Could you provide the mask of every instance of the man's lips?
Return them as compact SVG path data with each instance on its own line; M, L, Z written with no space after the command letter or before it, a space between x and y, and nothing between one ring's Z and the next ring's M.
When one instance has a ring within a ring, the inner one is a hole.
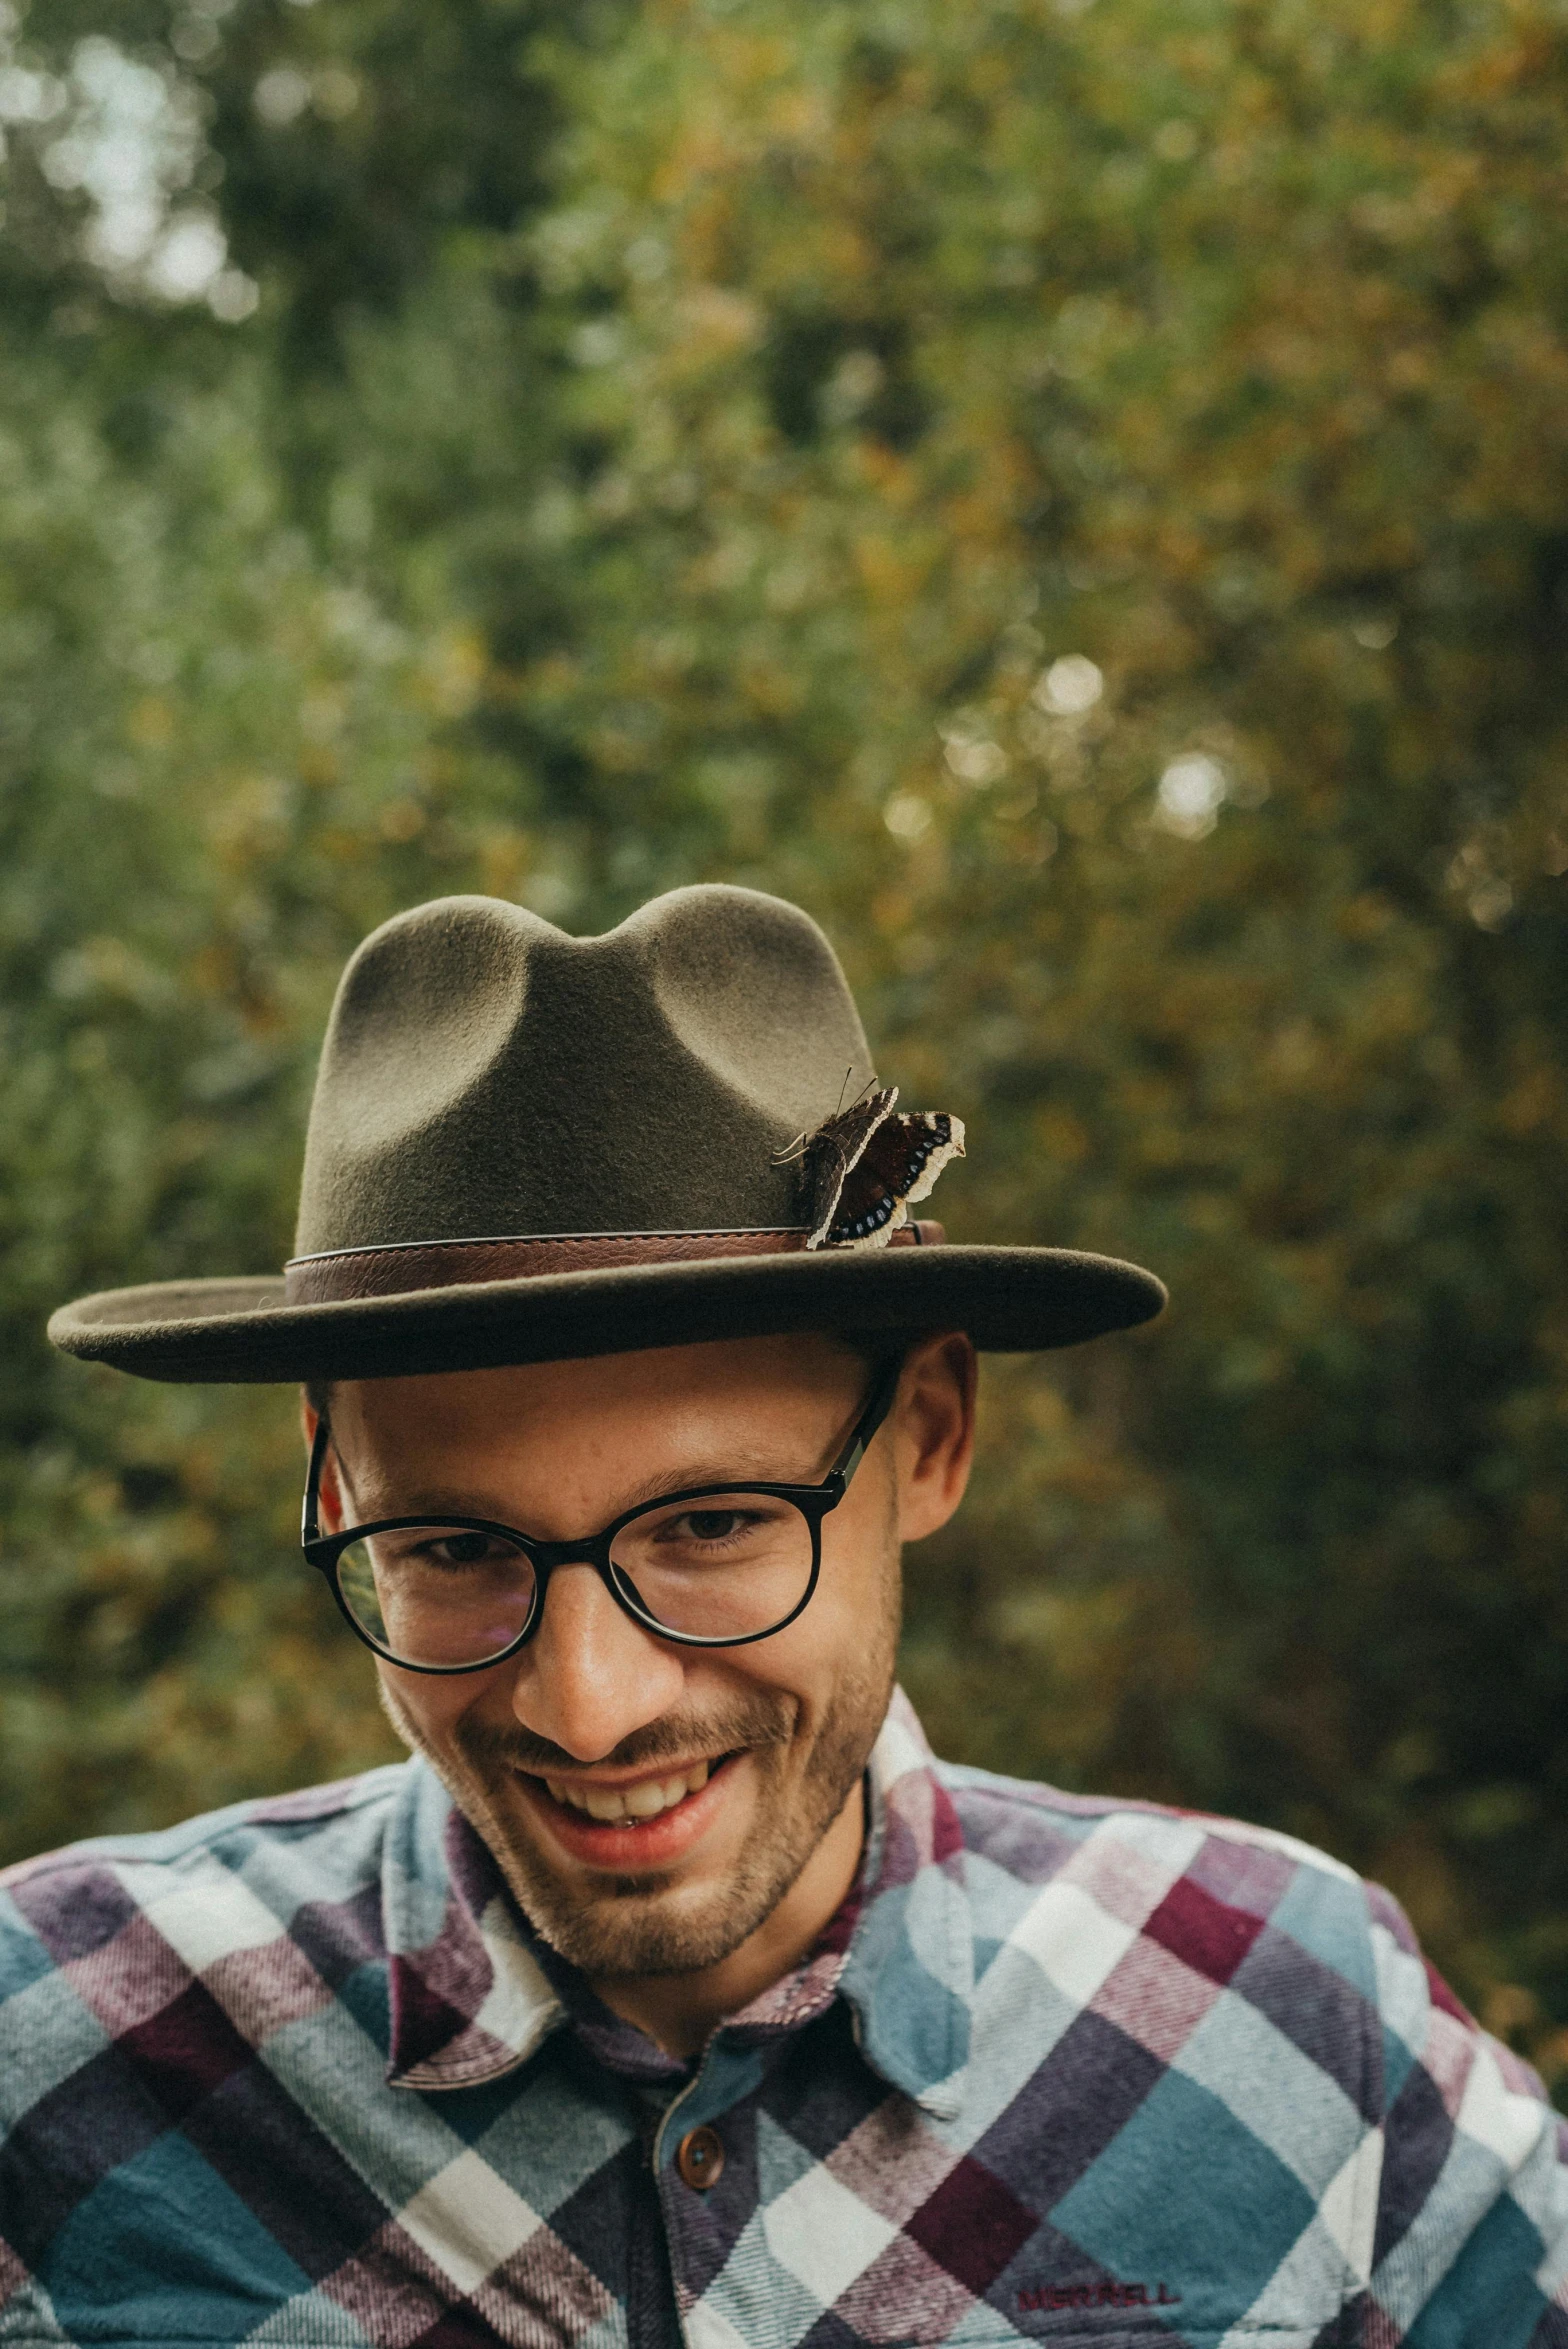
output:
M733 1790L732 1769L739 1756L733 1754L613 1786L603 1782L558 1780L517 1772L517 1779L532 1810L570 1855L589 1866L618 1873L669 1866L684 1854L715 1820ZM590 1797L602 1812L613 1797L623 1817L595 1818L584 1806ZM658 1789L659 1809L648 1810Z

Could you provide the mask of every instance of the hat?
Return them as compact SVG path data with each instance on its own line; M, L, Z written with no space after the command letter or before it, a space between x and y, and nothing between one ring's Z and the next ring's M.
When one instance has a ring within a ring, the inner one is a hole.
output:
M48 1334L66 1352L156 1380L250 1382L389 1376L553 1360L735 1337L828 1329L874 1334L964 1328L981 1347L1027 1350L1065 1345L1149 1320L1165 1302L1160 1282L1132 1264L1061 1249L945 1245L940 1226L908 1215L965 1140L959 1120L940 1112L904 1112L877 1082L860 1019L831 946L807 914L765 894L714 884L661 895L606 935L576 939L515 904L470 895L434 901L393 918L363 942L344 972L326 1034L306 1144L295 1255L279 1277L171 1281L87 1296L55 1313Z

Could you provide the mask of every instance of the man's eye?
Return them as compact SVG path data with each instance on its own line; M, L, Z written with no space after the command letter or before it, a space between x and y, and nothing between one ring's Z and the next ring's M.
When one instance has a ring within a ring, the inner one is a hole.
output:
M669 1532L674 1539L687 1539L702 1543L716 1543L735 1538L749 1528L753 1520L740 1510L728 1509L687 1512L670 1523Z
M490 1537L478 1532L454 1532L419 1546L414 1555L419 1562L440 1567L456 1568L473 1566L503 1554L501 1546Z

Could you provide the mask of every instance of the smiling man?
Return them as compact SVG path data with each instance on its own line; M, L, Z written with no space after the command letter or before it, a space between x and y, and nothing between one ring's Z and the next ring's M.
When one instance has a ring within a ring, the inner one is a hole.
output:
M683 2055L797 1964L852 1889L864 1845L863 1774L892 1693L899 1601L899 1545L942 1524L960 1498L969 1458L972 1349L961 1336L924 1343L875 1370L829 1337L803 1335L726 1341L540 1366L342 1384L331 1393L330 1428L306 1415L319 1450L322 1516L339 1527L432 1510L436 1519L352 1543L335 1561L341 1591L361 1580L355 1618L385 1650L428 1663L500 1647L505 1662L462 1673L382 1665L385 1702L401 1734L428 1758L498 1860L525 1917L616 2011ZM460 1509L500 1526L527 1526L562 1549L546 1586L507 1536L441 1520ZM571 1529L613 1524L606 1575L582 1555ZM538 1604L537 1630L518 1648L526 1608ZM820 1526L821 1570L813 1591L813 1523ZM897 1382L898 1418L877 1443ZM759 1478L768 1490L735 1490L736 1476Z
M964 1142L958 1122L880 1089L843 976L815 925L776 899L707 887L663 897L605 938L573 940L513 906L470 897L420 908L377 931L349 964L328 1031L306 1149L297 1252L281 1278L169 1284L80 1300L51 1324L65 1349L151 1378L300 1381L305 1393L304 1557L366 1648L411 1761L352 1781L46 1857L0 1880L0 2344L605 2349L1187 2344L1187 2349L1568 2349L1568 2147L1533 2075L1473 2024L1425 1965L1395 1904L1333 1860L1264 1829L1075 1795L935 1762L895 1681L901 1548L952 1517L970 1468L976 1349L1065 1346L1148 1320L1163 1292L1137 1267L1060 1250L953 1247L911 1213Z

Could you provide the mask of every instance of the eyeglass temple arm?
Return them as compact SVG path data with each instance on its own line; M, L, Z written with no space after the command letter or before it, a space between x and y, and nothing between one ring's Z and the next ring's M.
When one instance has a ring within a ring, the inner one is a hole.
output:
M319 1482L332 1436L325 1412L318 1415L310 1458L302 1510L301 1545L307 1548L321 1537L319 1518Z
M856 1470L887 1415L895 1398L903 1368L903 1359L902 1354L887 1363L871 1390L865 1408L850 1434L830 1473L830 1480L845 1486Z

